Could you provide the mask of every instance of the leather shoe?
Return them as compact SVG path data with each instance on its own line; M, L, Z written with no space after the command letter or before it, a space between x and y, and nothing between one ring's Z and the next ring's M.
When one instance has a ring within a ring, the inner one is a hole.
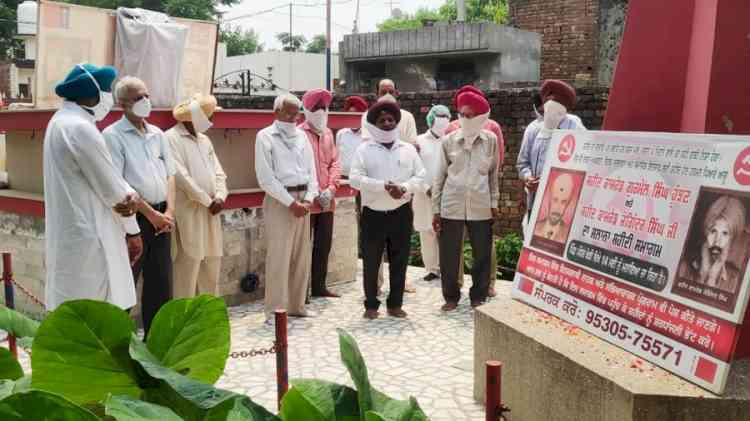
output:
M369 309L365 311L363 315L363 318L371 320L377 319L379 316L379 312L376 310L373 309Z
M324 290L323 292L314 294L312 296L317 298L321 297L332 298L340 298L341 296L329 290Z
M396 318L405 318L407 317L407 313L399 307L400 308L389 308L387 311L389 316Z
M448 312L456 310L457 306L457 303L450 302L446 302L441 308L442 311L444 312Z
M429 273L422 279L425 281L429 282L440 278L441 277L434 273Z

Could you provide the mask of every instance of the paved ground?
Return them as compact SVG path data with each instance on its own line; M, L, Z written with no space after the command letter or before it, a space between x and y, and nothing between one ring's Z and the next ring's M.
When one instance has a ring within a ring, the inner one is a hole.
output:
M380 319L373 321L363 319L361 283L356 282L335 289L344 295L338 299L315 299L310 306L320 315L309 319L290 319L289 334L289 378L318 378L352 385L348 374L340 359L336 328L343 328L356 338L366 361L373 385L394 398L405 399L414 395L432 421L480 420L484 418L481 406L475 403L472 396L473 321L471 309L466 298L462 300L459 310L448 315L442 314L439 308L442 303L439 281L428 283L421 280L423 270L410 268L409 277L417 288L417 294L406 294L404 308L410 316L403 320L386 317L382 308ZM270 409L276 409L275 356L257 356L249 359L230 359L218 386L246 394L254 400ZM262 303L253 303L231 308L232 332L232 351L239 351L268 347L273 342L273 328L263 326Z
M457 311L446 315L438 309L443 304L439 281L427 282L420 280L424 273L422 269L410 268L408 276L417 289L417 294L405 294L404 310L409 313L408 319L396 319L385 316L384 304L381 310L381 318L374 321L363 320L363 299L361 282L352 283L332 289L344 295L337 299L314 299L309 308L318 313L317 317L305 319L290 319L288 335L289 345L289 378L317 378L352 385L351 380L340 359L336 328L343 328L356 338L366 361L372 385L395 398L402 399L414 396L432 421L483 420L483 408L473 400L473 317L467 298L463 298ZM270 410L276 412L275 356L270 355L241 359L229 359L224 375L216 386L247 395ZM274 337L274 328L265 325L261 302L230 307L232 352L271 347ZM22 352L20 358L26 372L30 372L29 356ZM465 292L470 282L467 277Z

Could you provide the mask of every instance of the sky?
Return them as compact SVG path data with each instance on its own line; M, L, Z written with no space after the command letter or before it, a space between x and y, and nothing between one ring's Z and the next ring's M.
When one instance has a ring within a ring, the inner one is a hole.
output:
M234 26L240 26L246 29L253 29L258 33L265 50L274 49L281 49L281 45L275 38L276 33L289 31L289 3L292 2L292 34L303 34L309 42L316 34L326 34L326 15L325 0L244 0L239 5L224 9L223 20ZM412 13L421 7L436 8L443 4L443 0L360 0L359 33L376 31L376 24L390 17L391 7L407 13ZM358 0L332 0L332 48L335 53L338 49L338 42L342 40L344 35L352 32ZM254 15L235 20L231 19L247 15Z

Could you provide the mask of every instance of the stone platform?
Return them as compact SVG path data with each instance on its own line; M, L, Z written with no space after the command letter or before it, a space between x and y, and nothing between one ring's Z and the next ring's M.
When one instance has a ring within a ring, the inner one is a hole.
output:
M750 359L734 363L724 396L717 396L559 319L510 298L508 291L503 289L492 302L479 308L475 313L474 348L474 398L480 401L484 401L485 385L485 360L503 361L502 400L512 411L507 417L510 421L729 421L750 420Z

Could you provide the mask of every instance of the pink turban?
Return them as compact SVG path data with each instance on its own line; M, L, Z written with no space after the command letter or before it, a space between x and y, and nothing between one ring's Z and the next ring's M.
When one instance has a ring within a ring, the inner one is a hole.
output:
M303 105L306 110L310 110L319 103L323 101L325 107L328 108L331 103L333 98L332 93L324 89L314 89L308 91L303 95L302 100Z

